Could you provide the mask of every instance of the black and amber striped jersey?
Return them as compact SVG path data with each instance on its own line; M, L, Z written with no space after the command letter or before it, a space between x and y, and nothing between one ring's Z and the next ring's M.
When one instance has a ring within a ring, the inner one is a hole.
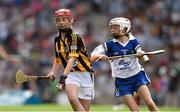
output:
M68 62L68 59L71 57L76 57L76 60L74 65L71 71L76 71L87 72L85 71L93 72L91 63L88 57L87 50L86 51L86 46L83 39L79 34L72 32L71 34L67 34L63 40L60 35L55 38L55 44L54 42L55 48L55 57L59 59L61 63L64 67L65 68Z

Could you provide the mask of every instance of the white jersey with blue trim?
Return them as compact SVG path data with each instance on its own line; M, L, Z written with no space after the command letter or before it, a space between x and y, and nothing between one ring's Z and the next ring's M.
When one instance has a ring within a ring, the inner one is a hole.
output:
M109 57L113 56L124 55L133 54L137 52L137 51L140 47L139 43L136 38L132 35L130 34L128 42L124 44L115 39L113 39L102 44L95 48L91 55L98 54L104 54L108 56ZM144 69L140 64L138 58L134 57L127 57L125 58L121 58L113 60L110 60L110 63L112 71L112 77L127 78L135 75L142 70L144 70Z

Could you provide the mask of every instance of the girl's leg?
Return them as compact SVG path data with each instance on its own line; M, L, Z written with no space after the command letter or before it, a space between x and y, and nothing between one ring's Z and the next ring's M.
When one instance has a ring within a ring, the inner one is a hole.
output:
M65 90L69 101L74 111L78 111L85 112L85 110L81 104L78 98L78 96L79 86L73 84L70 84L66 85L66 86Z
M135 112L139 111L139 108L133 96L129 94L122 96L122 98L125 103L129 108L131 111L137 111Z
M141 85L143 86L140 86L137 92L141 99L142 98L143 99L148 107L149 110L154 112L157 111L158 111L158 109L154 102L155 101L153 101L148 88L146 85Z
M81 104L85 110L87 112L89 111L91 103L91 100L81 99L79 97L79 100Z

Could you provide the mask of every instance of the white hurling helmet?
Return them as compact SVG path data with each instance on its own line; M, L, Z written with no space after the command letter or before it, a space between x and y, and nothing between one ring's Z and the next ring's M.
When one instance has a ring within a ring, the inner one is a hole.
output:
M124 28L126 28L126 31L125 33L129 33L131 28L131 23L129 19L122 17L116 17L118 18L114 18L110 20L109 26L114 25L119 25L120 26L120 30L125 30Z

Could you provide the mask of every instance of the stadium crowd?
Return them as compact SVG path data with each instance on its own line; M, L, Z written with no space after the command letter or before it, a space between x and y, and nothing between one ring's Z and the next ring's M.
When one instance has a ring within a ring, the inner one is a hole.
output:
M90 54L95 47L101 43L109 39L108 22L111 18L120 16L127 17L132 21L132 31L135 37L140 41L142 48L146 51L161 49L167 50L164 54L153 56L148 63L143 63L144 66L152 82L149 87L154 100L158 105L175 106L180 106L180 82L180 6L180 0L110 0L91 0L87 1L81 0L0 0L0 43L5 47L9 54L14 54L19 55L22 59L21 64L15 65L0 59L0 92L10 89L17 90L30 90L39 95L44 102L55 102L58 95L63 93L56 91L55 84L49 81L39 80L25 83L21 85L15 85L12 79L17 69L22 69L26 74L46 75L50 69L52 63L54 52L53 46L54 38L57 34L57 32L53 20L53 12L58 9L63 8L68 8L73 11L76 21L74 24L74 29L81 34L83 34L89 53ZM113 89L114 89L113 80L111 77L111 72L108 63L103 62L93 63L95 74L96 97L94 101L96 103L105 103L101 100L106 100L107 103L113 103L107 98L112 99ZM101 98L106 96L107 100ZM60 75L62 71L58 74Z

